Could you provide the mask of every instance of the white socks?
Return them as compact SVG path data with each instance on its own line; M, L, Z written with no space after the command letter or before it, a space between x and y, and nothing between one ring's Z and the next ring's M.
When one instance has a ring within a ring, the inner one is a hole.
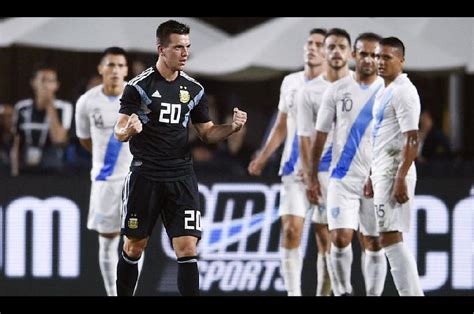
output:
M366 257L366 253L365 255L366 250L361 247L361 270L364 281L365 281L366 275L365 263Z
M421 288L416 262L413 255L403 241L383 248L389 261L394 282L400 296L423 296L424 294Z
M331 280L329 274L327 262L329 262L329 259L327 259L327 254L324 254L318 253L317 258L317 281L316 296L330 296L331 294Z
M339 283L336 279L336 276L332 267L331 258L331 257L330 253L326 253L325 257L326 261L326 264L327 268L331 283L331 287L333 292L335 296L339 296L341 295L340 290Z
M350 244L344 248L340 248L336 247L332 242L331 244L330 254L331 256L330 260L332 264L331 266L334 272L336 282L340 283L339 284L338 293L343 294L352 294L351 277L351 269L353 258L352 245Z
M364 278L367 296L381 296L384 288L385 281L387 270L387 263L383 248L382 250L376 251L365 250L365 256L364 260L365 264L362 265L362 269L365 269L364 274Z
M119 259L118 251L118 247L120 239L120 235L113 238L107 238L99 235L99 264L106 292L108 296L117 296L116 285L117 269L118 257Z
M285 247L280 247L281 267L281 273L283 277L288 296L301 296L301 280L302 260L299 248L289 249L283 248Z

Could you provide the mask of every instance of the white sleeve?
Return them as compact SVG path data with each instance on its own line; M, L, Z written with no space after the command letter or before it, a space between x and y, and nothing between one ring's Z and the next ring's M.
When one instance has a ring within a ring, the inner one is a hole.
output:
M83 94L78 100L76 104L75 120L76 124L76 133L77 137L82 139L86 139L91 137L90 130L90 123L88 115L86 106L87 102L86 103L86 98Z
M297 136L311 136L314 132L313 115L314 117L313 110L313 105L311 101L311 92L309 88L304 88L296 95L297 120L296 118L297 124Z
M288 113L288 104L286 103L288 98L287 94L288 92L288 76L286 76L283 80L283 81L280 88L280 95L278 107L278 110L285 113Z
M327 88L323 95L321 105L318 111L316 123L316 130L327 133L331 132L333 122L335 121L336 113L336 102L334 98L335 88L331 87Z
M397 97L393 105L400 128L402 133L413 130L418 130L418 128L420 113L421 108L420 99L416 89L414 86L407 86L399 89Z

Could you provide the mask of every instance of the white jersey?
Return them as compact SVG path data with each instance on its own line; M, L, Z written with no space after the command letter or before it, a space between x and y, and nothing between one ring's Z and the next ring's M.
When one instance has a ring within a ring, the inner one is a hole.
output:
M332 83L326 80L324 74L322 74L307 84L298 95L297 100L298 104L297 117L297 136L306 136L311 137L312 141L315 139L315 126L319 109L321 105L323 93ZM333 133L332 129L329 133L324 147L319 166L319 172L325 172L329 171L332 157L332 141Z
M386 176L395 177L402 160L402 153L404 145L404 137L403 133L412 130L418 130L418 126L421 106L419 96L416 88L409 79L406 74L401 74L378 95L373 110L373 116L374 122L372 134L373 148L374 154L372 168L372 176ZM414 162L408 172L406 177L416 178L416 171Z
M379 77L370 85L360 84L355 81L355 73L351 71L351 74L335 82L328 88L323 96L322 105L318 113L316 128L319 131L328 132L331 130L333 121L335 121L333 143L333 158L331 166L331 178L334 179L364 180L368 177L372 159L372 149L370 140L372 117L372 110L376 95L383 87L383 79Z
M305 85L307 81L304 75L304 71L299 71L285 76L280 89L280 98L278 107L279 111L283 112L287 114L287 134L280 165L279 175L283 176L296 175L301 169L299 157L299 151L298 138L296 132L296 122L297 108L295 99L297 95Z
M93 163L91 171L91 181L103 181L122 180L127 176L132 159L128 142L123 143L117 140L114 135L114 126L117 120L120 106L120 96L106 96L102 90L103 86L102 84L91 89L81 96L77 102L75 118L76 124L76 133L79 138L83 139L92 138L92 147Z

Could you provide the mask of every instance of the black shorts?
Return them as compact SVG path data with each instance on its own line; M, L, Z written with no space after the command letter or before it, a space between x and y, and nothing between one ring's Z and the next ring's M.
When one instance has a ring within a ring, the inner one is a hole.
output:
M130 172L125 181L122 197L121 234L127 236L141 239L151 235L154 226L159 215L161 215L162 220L170 239L182 236L194 236L201 239L201 212L199 208L199 197L197 180L194 173L178 181L162 182L150 180L136 172Z

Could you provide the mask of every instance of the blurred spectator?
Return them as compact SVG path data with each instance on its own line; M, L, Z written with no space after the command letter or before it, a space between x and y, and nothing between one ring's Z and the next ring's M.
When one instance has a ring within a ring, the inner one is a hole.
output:
M419 136L420 142L418 154L418 162L425 163L423 162L448 160L452 159L452 153L450 143L448 137L444 134L442 130L436 127L431 114L429 111L425 110L420 115L420 121Z
M34 71L30 82L35 97L19 101L15 106L14 121L14 140L11 155L11 175L16 176L20 173L47 173L61 171L64 165L64 156L65 148L68 142L68 134L71 124L73 112L72 104L63 100L56 99L56 94L60 85L55 68L47 65L38 65Z
M14 111L13 106L5 104L0 104L0 174L8 174L10 167L10 152L13 142L13 113Z

